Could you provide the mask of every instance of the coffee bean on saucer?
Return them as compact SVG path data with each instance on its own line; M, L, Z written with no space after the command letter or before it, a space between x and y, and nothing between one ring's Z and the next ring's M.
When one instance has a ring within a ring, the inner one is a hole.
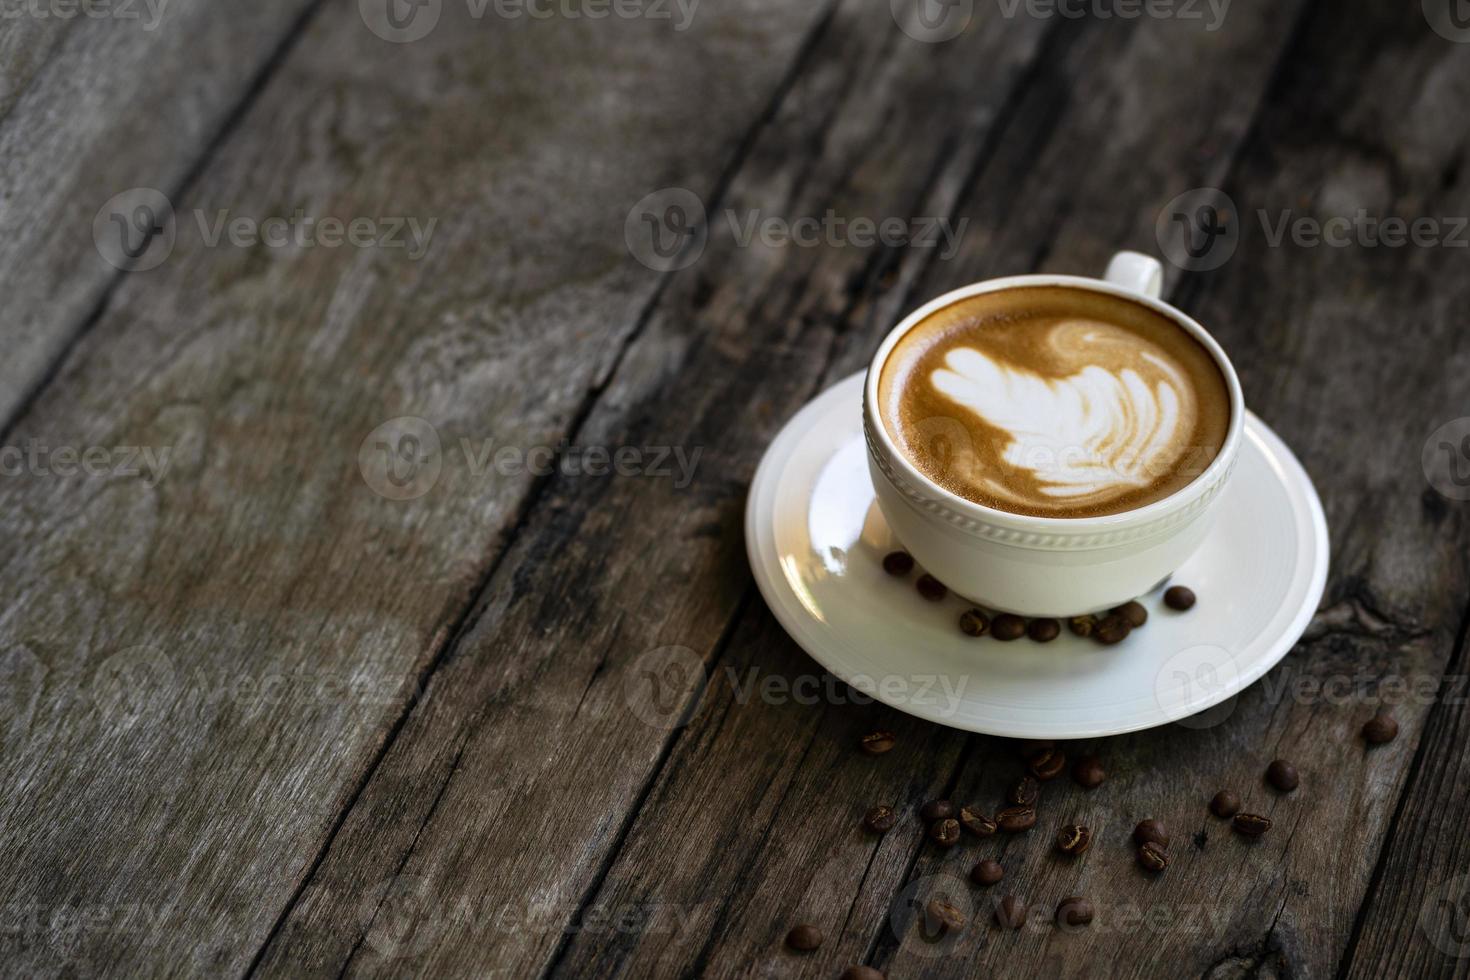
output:
M1059 636L1061 627L1058 620L1050 618L1039 618L1031 621L1027 629L1028 635L1033 641L1044 643L1052 641Z
M927 924L943 932L957 931L963 928L966 923L964 915L956 906L935 897L926 904Z
M1093 789L1100 785L1106 779L1106 773L1098 757L1090 755L1077 760L1072 769L1072 775L1075 782L1086 789Z
M1157 843L1149 842L1139 847L1136 855L1137 861L1144 869L1154 873L1159 873L1166 869L1168 865L1167 853L1164 847Z
M980 609L971 609L961 614L959 621L959 629L968 636L977 637L983 636L990 628L989 618Z
M979 862L971 870L969 876L972 882L978 885L987 887L998 883L1004 876L1004 869L999 863L993 860L987 859Z
M1111 610L1111 614L1121 616L1133 628L1142 627L1147 622L1148 616L1146 608L1136 601L1130 601Z
M1382 744L1392 741L1398 733L1398 723L1392 716L1381 711L1363 725L1362 733L1366 741L1371 744Z
M1121 642L1128 637L1132 628L1126 619L1116 614L1109 614L1098 623L1092 635L1094 639L1102 645L1111 646Z
M1058 834L1056 841L1057 850L1069 856L1078 856L1085 852L1091 843L1092 835L1089 827L1078 825L1070 825L1063 828Z
M993 619L991 625L991 634L995 639L1005 641L1013 641L1026 634L1027 626L1025 619L1014 614L1002 613Z
M1013 895L1006 895L995 905L995 923L1003 928L1014 929L1020 929L1026 922L1028 910L1025 904Z
M1074 927L1088 925L1093 921L1095 914L1093 906L1086 898L1079 896L1067 897L1059 904L1056 915L1056 920L1058 924L1065 927L1070 926Z
M855 965L850 967L841 974L839 980L886 980L885 975L873 967L862 965Z
M917 590L924 599L934 602L942 601L948 593L947 587L932 576L924 573L917 581L916 586Z
M1234 816L1239 810L1241 802L1237 794L1227 790L1222 790L1215 795L1210 804L1210 809L1213 814L1223 819L1227 819Z
M1177 611L1185 611L1191 609L1196 604L1196 594L1190 589L1180 584L1167 589L1164 594L1164 602L1170 608Z
M1237 832L1245 836L1254 838L1262 835L1271 829L1272 822L1269 818L1260 815L1245 813L1237 813L1233 819L1232 828Z
M890 731L876 731L863 736L860 745L862 751L866 754L875 756L887 753L896 745L896 736Z
M1015 833L1028 830L1034 826L1036 821L1036 812L1034 807L1017 805L1003 809L996 816L996 821L999 829L1007 833Z
M980 837L987 837L995 834L998 828L995 820L978 809L967 805L960 810L959 821L966 830Z
M803 923L791 928L786 937L786 942L789 947L797 951L808 952L818 949L822 944L824 937L820 929L810 924Z
M1159 821L1150 817L1139 822L1133 832L1133 840L1140 845L1155 843L1166 849L1170 841L1165 826Z
M1269 764L1265 774L1268 782L1275 788L1283 792L1289 792L1295 790L1299 784L1299 775L1295 766L1284 760L1278 759Z
M893 808L883 805L879 805L870 809L864 817L863 825L867 830L878 833L885 833L890 830L896 825L898 817Z
M952 802L945 800L932 800L925 803L920 809L920 815L927 823L955 816L955 808Z
M1092 635L1097 625L1097 619L1092 615L1071 617L1068 621L1069 630L1075 635L1086 638Z
M1066 757L1059 749L1050 749L1041 751L1031 758L1028 764L1028 769L1032 776L1043 782L1049 781L1057 777L1066 768Z
M896 576L906 576L913 570L915 562L911 555L903 551L895 551L886 555L883 560L883 568L888 574Z
M1010 803L1017 806L1034 806L1039 796L1039 785L1036 780L1029 776L1021 778L1007 793L1007 798Z
M959 822L952 818L945 818L933 822L929 827L928 834L931 840L943 847L951 847L959 841L961 830Z

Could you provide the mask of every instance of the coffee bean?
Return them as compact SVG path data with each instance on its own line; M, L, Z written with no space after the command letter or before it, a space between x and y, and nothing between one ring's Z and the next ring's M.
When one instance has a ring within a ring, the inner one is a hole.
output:
M898 818L896 812L890 806L880 805L870 809L864 817L863 824L867 830L878 833L885 833L895 826Z
M920 815L927 823L955 816L955 808L952 802L945 800L932 800L925 803L920 809Z
M1136 601L1130 601L1111 610L1111 614L1119 616L1127 622L1131 628L1140 628L1147 622L1148 616L1146 608Z
M987 887L998 883L1004 876L1004 869L999 863L993 860L987 859L979 862L971 869L970 876L971 881L978 885Z
M1120 616L1110 614L1101 620L1094 631L1093 638L1102 645L1110 646L1118 644L1127 638L1131 632L1132 626Z
M1398 733L1398 723L1392 716L1380 711L1363 726L1362 732L1366 741L1371 744L1382 744L1392 741Z
M966 923L964 915L956 906L935 897L926 904L926 915L930 926L942 932L957 931L963 928Z
M1062 828L1056 839L1056 846L1059 851L1070 856L1078 856L1085 852L1091 843L1092 836L1089 827L1078 825L1070 825Z
M917 581L916 586L917 590L922 597L928 601L937 602L943 600L948 592L947 587L932 576L924 573Z
M865 965L855 965L850 967L841 974L839 980L886 980L885 975L876 969Z
M1058 620L1050 618L1039 618L1031 621L1028 627L1028 635L1034 642L1046 643L1056 639L1060 634L1061 627Z
M998 615L992 620L991 629L992 636L997 640L1012 641L1017 639L1026 634L1027 628L1026 622L1022 617L1007 613Z
M960 811L959 821L964 828L977 836L986 837L996 834L997 828L996 821L975 807L965 806Z
M786 937L786 942L788 946L795 950L806 952L814 951L822 945L824 939L823 932L813 925L804 923L791 928Z
M1153 873L1160 873L1168 867L1168 858L1164 847L1154 842L1148 842L1138 848L1136 857L1140 866Z
M961 830L959 822L952 818L938 819L930 825L928 833L931 840L943 847L951 847L959 841Z
M1021 778L1007 793L1007 798L1010 803L1017 806L1034 806L1039 796L1039 785L1036 780L1029 776Z
M903 551L895 551L886 555L883 560L883 568L888 574L896 576L906 576L913 570L915 562L911 555Z
M1028 764L1028 768L1032 776L1043 782L1052 780L1062 773L1066 767L1066 758L1064 753L1057 749L1048 749L1040 752L1031 758Z
M1056 920L1059 925L1075 927L1088 925L1093 921L1095 914L1094 907L1086 898L1079 896L1072 896L1064 899L1058 906Z
M977 637L983 636L990 628L989 618L980 609L971 609L961 614L959 621L959 629L968 636Z
M1235 815L1239 810L1241 803L1240 798L1234 793L1227 790L1222 790L1215 795L1210 804L1210 810L1218 817L1227 819Z
M1133 833L1133 840L1140 845L1155 843L1166 849L1170 841L1165 826L1158 820L1150 818L1137 823Z
M1164 602L1169 608L1179 611L1185 611L1191 609L1196 604L1196 594L1190 589L1180 584L1167 589L1164 594Z
M1294 791L1299 785L1299 775L1295 766L1284 760L1278 759L1271 762L1266 771L1266 780L1275 788L1284 792Z
M1245 813L1237 813L1233 819L1232 828L1237 832L1252 838L1261 836L1271 828L1273 822L1268 818L1260 815Z
M1100 785L1106 779L1106 773L1099 759L1095 756L1085 756L1077 761L1072 768L1072 775L1075 782L1086 789L1093 789Z
M1068 621L1068 627L1073 634L1084 638L1092 636L1098 622L1094 616L1083 616L1071 617Z
M863 736L860 745L862 752L874 756L886 753L896 745L896 736L890 731L876 731Z
M1034 826L1036 821L1036 812L1034 807L1017 805L1003 809L996 816L996 821L1000 830L1010 834L1028 830Z
M1005 895L995 906L995 923L1003 928L1014 929L1020 929L1026 922L1028 910L1025 904L1013 895Z

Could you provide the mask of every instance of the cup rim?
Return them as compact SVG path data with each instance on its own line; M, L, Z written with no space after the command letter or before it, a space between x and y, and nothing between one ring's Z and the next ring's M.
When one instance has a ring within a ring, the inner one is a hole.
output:
M1148 523L1187 505L1219 482L1228 473L1243 437L1245 406L1240 382L1228 355L1204 327L1187 314L1164 301L1105 280L1073 275L1027 274L985 280L946 292L910 312L888 333L870 361L864 385L864 412L871 438L880 444L890 464L917 488L947 508L978 521L1025 530L1067 532L1114 529ZM1138 508L1114 514L1076 517L1058 517L1018 514L971 501L935 483L899 450L878 410L877 388L883 366L899 340L918 324L936 312L968 297L1009 289L1054 286L1087 290L1130 300L1167 317L1200 342L1210 354L1226 381L1231 415L1226 436L1216 457L1202 473L1169 495Z

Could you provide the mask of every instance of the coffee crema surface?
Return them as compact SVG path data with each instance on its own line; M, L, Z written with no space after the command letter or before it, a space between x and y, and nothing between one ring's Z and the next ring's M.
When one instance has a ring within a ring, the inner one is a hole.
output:
M1230 423L1230 395L1223 372L1205 347L1173 319L1126 299L1076 287L1017 287L968 297L936 311L901 337L882 366L878 387L879 415L904 456L932 481L971 501L1012 513L1053 517L1088 517L1126 512L1171 495L1200 475L1222 449Z

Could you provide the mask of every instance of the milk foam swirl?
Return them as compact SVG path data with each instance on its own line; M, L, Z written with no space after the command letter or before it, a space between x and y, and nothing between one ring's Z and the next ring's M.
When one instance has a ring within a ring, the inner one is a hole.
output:
M1061 376L1047 376L1024 366L1011 364L977 346L958 344L944 353L943 367L932 371L928 380L937 391L1010 439L999 457L1008 465L1033 477L1018 487L1015 481L985 480L992 494L1023 504L1065 501L1075 505L1101 505L1152 483L1178 465L1188 449L1198 410L1196 394L1184 371L1162 350L1124 329L1091 320L1061 320L1050 325L1043 342L1059 363L1073 363L1077 369Z

